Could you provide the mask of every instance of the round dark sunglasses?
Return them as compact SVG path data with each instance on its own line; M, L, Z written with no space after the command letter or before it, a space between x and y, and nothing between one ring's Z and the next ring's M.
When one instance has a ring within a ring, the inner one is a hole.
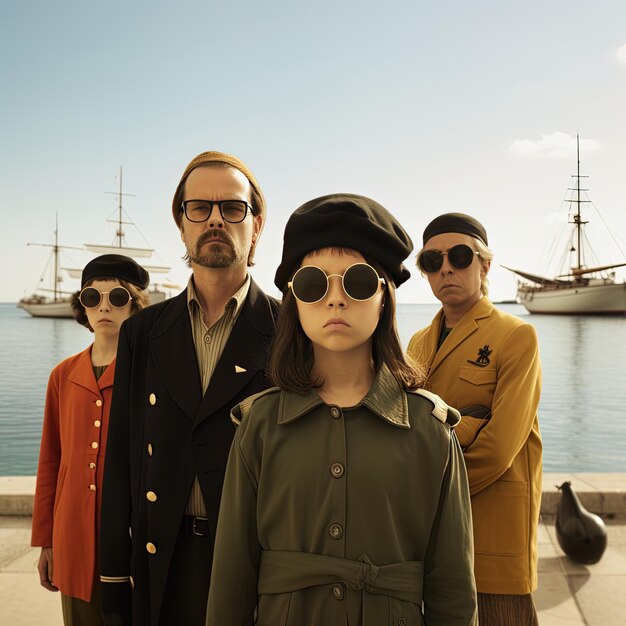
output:
M459 244L446 251L432 250L424 250L420 255L418 261L420 268L427 273L432 273L440 270L443 264L443 257L447 254L449 263L456 269L464 269L470 266L473 260L474 256L480 254L467 245L463 244Z
M132 297L128 290L122 286L118 286L107 292L101 292L97 289L93 287L86 287L80 292L79 299L82 305L86 308L93 308L99 306L104 295L108 295L109 304L116 308L122 308L128 304Z
M365 263L356 263L347 268L343 275L337 274L328 275L320 268L316 266L304 266L297 271L288 285L296 299L303 303L311 304L319 302L327 295L329 288L329 278L333 276L341 277L343 290L350 299L357 301L366 301L370 299L377 293L379 284L385 284L385 279L381 278L373 267Z

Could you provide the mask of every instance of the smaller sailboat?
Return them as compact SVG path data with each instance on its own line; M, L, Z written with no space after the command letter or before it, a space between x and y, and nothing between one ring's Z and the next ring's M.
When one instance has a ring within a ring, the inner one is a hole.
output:
M63 278L61 271L60 256L60 250L65 249L83 250L82 248L58 245L58 213L56 219L53 244L29 243L28 245L42 246L51 248L51 253L39 283L44 283L46 273L51 269L51 283L46 287L38 286L33 294L20 300L18 306L34 317L67 318L73 318L71 306L71 292L66 292L61 289Z
M626 314L626 282L616 282L614 269L626 266L626 262L611 264L587 266L585 262L584 238L584 226L589 222L584 220L581 214L581 206L590 201L581 198L581 192L588 191L581 188L580 162L579 147L579 139L577 135L577 173L573 176L576 180L576 187L572 189L573 197L566 200L572 210L570 223L574 225L568 251L575 253L575 263L569 272L550 278L503 266L521 277L524 281L518 281L517 295L521 304L531 313L552 314Z

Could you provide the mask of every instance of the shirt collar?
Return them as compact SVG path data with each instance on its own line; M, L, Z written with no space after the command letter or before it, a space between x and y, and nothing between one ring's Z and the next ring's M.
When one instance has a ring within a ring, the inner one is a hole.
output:
M239 290L229 298L225 307L225 311L232 311L232 321L235 322L241 312L249 290L251 282L251 277L247 273L245 282ZM192 273L187 285L187 306L190 314L193 314L193 308L197 307L200 312L201 308L196 292Z
M408 412L408 403L406 395L401 389L387 366L383 364L377 373L371 388L367 394L357 406L362 406L368 409L375 415L393 425L403 428L410 429L410 422ZM286 424L302 417L319 406L325 404L315 389L311 389L304 394L283 391L280 398L278 412L278 424ZM329 405L330 410L333 405Z

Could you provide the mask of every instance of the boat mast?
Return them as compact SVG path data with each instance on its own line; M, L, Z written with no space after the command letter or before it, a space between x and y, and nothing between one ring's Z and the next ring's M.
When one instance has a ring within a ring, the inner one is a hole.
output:
M119 173L119 192L106 192L104 193L115 195L118 197L118 212L117 227L115 235L116 247L121 248L125 247L124 244L124 238L125 234L123 230L123 196L134 196L134 194L123 193L123 174L122 167L120 164Z
M58 212L56 212L55 217L55 229L54 234L55 236L53 249L54 263L54 283L53 287L54 293L54 302L56 303L58 300L58 285L60 281L58 263L59 252L58 237Z
M581 191L587 191L587 189L582 189L580 183L581 178L586 177L580 175L580 162L579 137L577 133L577 173L574 177L576 178L576 187L572 190L576 192L576 199L569 201L577 204L576 212L573 217L573 223L576 229L577 243L576 247L577 257L577 265L572 269L577 281L583 281L580 270L582 269L582 226L588 222L582 220L581 211L581 205L587 201L581 199Z

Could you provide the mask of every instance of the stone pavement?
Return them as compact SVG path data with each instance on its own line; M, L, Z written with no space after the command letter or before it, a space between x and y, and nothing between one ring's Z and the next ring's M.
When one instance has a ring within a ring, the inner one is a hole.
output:
M542 520L539 531L539 586L534 595L539 614L539 626L621 626L626 623L626 474L591 474L561 475L547 474L544 478L544 495L542 503ZM0 478L0 624L8 626L62 626L60 595L43 589L39 584L36 566L40 548L29 548L33 482L32 477ZM576 563L564 556L557 543L554 526L554 514L559 497L553 486L564 480L571 480L574 488L587 508L604 516L607 522L608 534L608 548L601 561L595 565L585 566Z

